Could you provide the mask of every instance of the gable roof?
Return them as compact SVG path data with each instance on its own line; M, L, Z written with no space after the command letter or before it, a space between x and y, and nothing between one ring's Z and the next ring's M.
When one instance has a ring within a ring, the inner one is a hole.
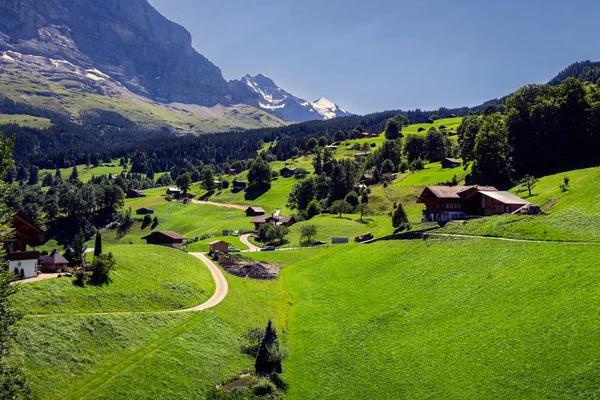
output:
M263 212L264 214L265 210L261 207L257 207L251 206L247 208L246 211L251 211L249 210L256 212Z
M476 193L482 191L492 192L496 192L498 190L494 187L488 187L484 186L480 187L474 186L427 186L419 197L416 203L424 203L428 193L439 199L453 200L457 200L462 199L471 192Z
M186 237L172 231L156 231L140 239L146 240L145 239L156 237L158 235L167 237L174 240L184 240L187 238Z
M511 193L504 191L494 191L478 190L483 195L491 198L504 204L511 205L527 205L531 203Z
M269 216L264 215L260 216L255 216L251 222L254 223L265 223L268 218L272 218Z
M209 245L213 245L221 243L227 244L229 247L231 244L225 241L221 240L217 240L215 241L214 241L210 243L209 244Z
M61 254L56 251L58 250L54 250L49 256L44 256L40 257L40 264L48 264L52 265L61 264L68 264L69 262Z
M461 164L463 163L459 160L454 158L446 158L441 161L447 161L452 163Z

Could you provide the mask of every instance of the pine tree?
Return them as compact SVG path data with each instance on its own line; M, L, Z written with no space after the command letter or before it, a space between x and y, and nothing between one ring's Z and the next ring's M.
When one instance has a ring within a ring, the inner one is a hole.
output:
M394 211L392 215L392 223L394 228L398 231L403 231L411 229L411 225L410 224L406 213L403 208L402 204L399 203L397 207Z
M268 374L274 371L281 371L281 365L275 365L281 363L273 363L269 354L271 349L274 347L279 347L278 338L276 330L272 325L271 319L269 320L258 350L255 363L256 372L260 374Z
M97 257L101 255L102 253L102 240L100 232L98 232L96 236L94 252L94 257Z
M77 166L73 166L72 172L69 179L71 181L77 181L79 178L78 169L77 171Z

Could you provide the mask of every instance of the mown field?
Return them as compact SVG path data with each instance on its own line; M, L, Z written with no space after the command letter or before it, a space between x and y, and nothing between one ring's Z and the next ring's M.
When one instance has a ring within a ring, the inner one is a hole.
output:
M468 239L377 243L333 248L324 253L312 255L287 253L251 254L256 258L289 263L281 276L294 301L289 316L287 340L290 350L285 377L290 385L288 399L409 398L592 398L600 391L599 365L600 343L596 309L600 306L600 289L594 284L600 277L598 262L600 246L514 243Z
M174 310L195 306L207 300L215 290L214 282L208 270L201 261L182 252L159 246L137 245L124 245L105 248L105 253L112 252L117 262L115 269L111 276L112 281L109 285L97 286L88 283L83 287L76 286L71 278L60 278L23 285L15 300L18 309L26 314L53 314L107 312Z
M19 345L27 354L23 365L29 370L35 399L125 399L158 398L201 399L208 395L217 383L228 381L253 368L253 360L241 352L241 347L247 343L242 336L251 328L263 327L270 317L278 328L285 329L285 316L291 300L282 287L283 281L258 282L227 276L231 294L216 308L201 313L171 314L160 312L134 313L111 315L64 315L39 318L27 317L20 323Z

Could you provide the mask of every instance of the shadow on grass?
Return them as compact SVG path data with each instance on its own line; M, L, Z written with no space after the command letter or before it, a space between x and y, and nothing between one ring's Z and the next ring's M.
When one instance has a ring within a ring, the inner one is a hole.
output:
M211 190L204 194L203 196L199 197L199 200L203 201L207 201L209 198L215 194L215 190Z
M271 186L263 183L263 184L254 185L247 188L245 192L245 200L250 201L251 201L255 200L263 195L269 190L270 190Z

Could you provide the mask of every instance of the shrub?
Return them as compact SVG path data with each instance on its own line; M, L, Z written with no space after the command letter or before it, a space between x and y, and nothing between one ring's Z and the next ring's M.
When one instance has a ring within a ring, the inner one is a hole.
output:
M345 200L348 203L353 207L356 207L359 203L359 199L358 195L354 190L346 195Z
M83 287L85 284L87 278L87 274L84 270L80 269L78 269L75 273L74 275L75 277L74 283L76 286Z
M266 378L257 378L255 382L252 384L251 389L253 393L258 396L264 396L269 395L275 393L277 389L274 383L270 380Z
M105 284L110 282L110 272L113 270L116 263L112 253L107 254L109 255L102 255L95 257L92 263L92 274L91 279L92 283L99 285L101 284Z
M313 199L309 203L306 210L307 219L311 219L315 216L320 214L321 209L318 201Z

